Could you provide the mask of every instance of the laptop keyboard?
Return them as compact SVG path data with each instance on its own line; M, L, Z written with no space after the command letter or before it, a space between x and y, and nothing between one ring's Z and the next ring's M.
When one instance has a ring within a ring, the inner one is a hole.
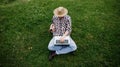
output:
M56 43L61 43L60 40L56 40ZM64 43L68 43L68 40L64 40L63 44Z

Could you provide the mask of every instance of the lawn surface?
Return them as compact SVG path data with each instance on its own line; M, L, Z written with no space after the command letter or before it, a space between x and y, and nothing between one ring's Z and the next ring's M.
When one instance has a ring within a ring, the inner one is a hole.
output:
M120 67L120 0L10 0L1 0L0 7L0 67ZM49 42L52 37L48 32L49 26L51 24L51 20L53 15L53 11L56 7L60 7L58 6L63 6L67 8L72 19L72 32L71 36L76 43L78 47L78 48L74 55L69 54L56 56L52 62L48 61L48 58L49 52L47 47Z

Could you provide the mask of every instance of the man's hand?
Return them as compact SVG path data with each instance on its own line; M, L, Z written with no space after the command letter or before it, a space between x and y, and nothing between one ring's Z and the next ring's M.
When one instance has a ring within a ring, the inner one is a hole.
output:
M54 24L52 24L51 23L50 28L49 30L52 34L55 30Z
M48 32L52 35L53 34L52 29L49 29Z
M64 41L64 37L61 37L60 40L61 43L65 42Z

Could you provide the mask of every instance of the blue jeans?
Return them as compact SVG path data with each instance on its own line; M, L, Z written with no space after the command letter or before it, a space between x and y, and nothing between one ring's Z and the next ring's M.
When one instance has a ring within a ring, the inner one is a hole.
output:
M57 55L62 54L66 54L70 52L74 51L78 48L77 47L75 43L72 39L70 36L70 38L71 42L70 40L70 45L68 46L56 46L53 44L54 40L54 36L49 43L48 48L50 51L56 51L56 54L59 54Z

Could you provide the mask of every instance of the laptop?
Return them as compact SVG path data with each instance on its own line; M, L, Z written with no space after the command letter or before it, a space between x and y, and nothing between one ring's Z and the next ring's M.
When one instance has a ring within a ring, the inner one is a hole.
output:
M61 36L55 36L54 39L54 45L70 45L70 37L68 36L66 36L64 42L61 43L60 40Z

